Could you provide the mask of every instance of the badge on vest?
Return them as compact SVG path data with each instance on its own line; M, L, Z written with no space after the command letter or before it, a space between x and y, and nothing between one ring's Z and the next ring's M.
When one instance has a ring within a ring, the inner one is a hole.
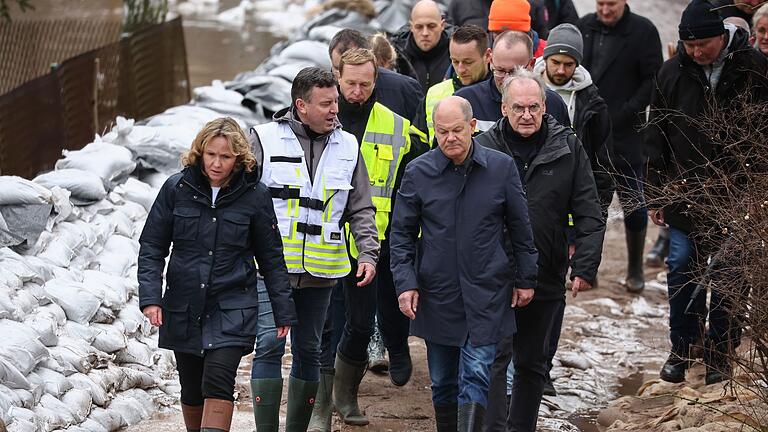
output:
M341 233L339 232L331 232L330 235L330 239L336 241L340 241L341 239Z

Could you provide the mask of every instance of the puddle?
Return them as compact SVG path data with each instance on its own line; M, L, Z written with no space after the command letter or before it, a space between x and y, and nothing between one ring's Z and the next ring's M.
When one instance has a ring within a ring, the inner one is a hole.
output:
M582 432L600 432L601 429L596 420L599 413L598 411L593 411L586 413L582 413L571 416L568 417L568 421L574 426L578 428Z

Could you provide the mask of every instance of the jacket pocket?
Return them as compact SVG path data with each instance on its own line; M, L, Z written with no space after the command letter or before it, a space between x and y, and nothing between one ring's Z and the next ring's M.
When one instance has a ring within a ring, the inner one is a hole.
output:
M183 342L189 337L189 323L188 304L175 305L161 305L164 332L166 338L176 341Z
M347 170L334 168L326 170L324 176L325 188L329 190L347 191L353 189L353 188L350 182L351 176Z
M199 220L201 213L200 208L186 207L179 207L173 209L173 235L172 240L195 240L198 234Z
M258 331L258 299L254 294L253 298L239 298L223 300L218 301L221 314L221 330L223 334L238 336L255 337Z
M249 239L249 230L250 218L244 215L234 214L224 214L221 219L222 219L221 231L219 234L219 241L223 244L231 245L239 247L244 247L248 245Z

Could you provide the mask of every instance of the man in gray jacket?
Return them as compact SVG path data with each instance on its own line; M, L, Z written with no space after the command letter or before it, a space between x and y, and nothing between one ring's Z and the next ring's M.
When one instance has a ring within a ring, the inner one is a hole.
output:
M378 234L367 171L356 140L351 134L342 131L336 116L338 112L337 81L331 71L313 67L301 70L292 84L292 106L276 113L273 122L255 127L250 137L261 171L261 180L270 190L277 217L299 322L291 331L293 363L289 381L286 431L306 431L312 411L320 377L320 349L321 335L333 285L351 271L343 225L348 222L359 251L357 271L358 286L365 286L373 280L379 251ZM277 431L282 383L281 374L281 359L285 349L285 339L280 339L271 331L258 336L253 364L251 385L256 423L258 431ZM275 329L270 307L268 301L260 303L260 320L268 321L264 325Z

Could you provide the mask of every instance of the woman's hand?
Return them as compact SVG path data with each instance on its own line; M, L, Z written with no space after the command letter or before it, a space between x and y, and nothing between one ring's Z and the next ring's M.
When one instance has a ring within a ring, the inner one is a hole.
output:
M148 318L152 326L162 326L162 310L160 306L155 305L151 305L144 308L143 311L144 316Z
M277 338L285 338L290 330L291 326L280 326L276 328L277 332Z

